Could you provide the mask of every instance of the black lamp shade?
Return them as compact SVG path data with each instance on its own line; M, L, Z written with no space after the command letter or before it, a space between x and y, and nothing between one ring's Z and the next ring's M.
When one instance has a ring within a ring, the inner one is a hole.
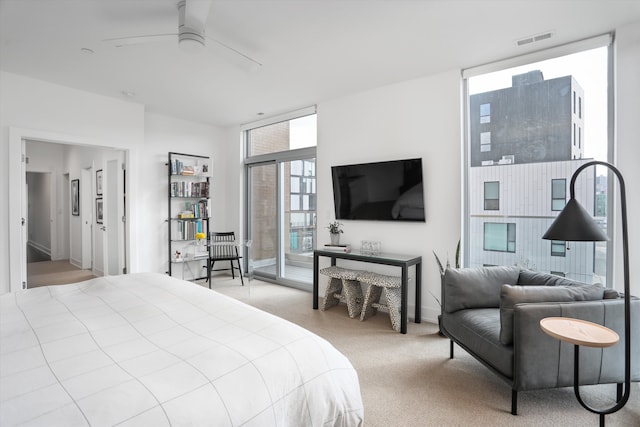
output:
M593 219L591 215L578 203L576 199L571 198L543 236L543 239L550 240L575 241L605 241L609 239L598 224Z

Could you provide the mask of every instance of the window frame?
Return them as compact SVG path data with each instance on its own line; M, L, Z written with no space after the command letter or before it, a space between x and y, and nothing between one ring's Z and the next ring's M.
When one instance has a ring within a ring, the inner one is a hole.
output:
M483 251L496 252L515 253L517 244L517 236L516 223L507 223L489 222L485 222L483 226ZM504 250L487 248L487 226L495 226L498 225L502 225L506 226L506 235L505 248ZM512 240L510 240L510 236L513 236Z
M484 207L483 205L484 210L500 210L500 181L485 181L483 187L483 193ZM497 184L497 198L487 198L487 184ZM497 207L488 207L487 203L492 201L497 201Z
M607 129L606 137L607 141L606 161L612 162L614 158L615 106L615 74L614 47L615 32L611 31L600 35L534 52L516 56L493 62L461 70L462 88L463 118L462 147L463 165L462 169L463 201L461 232L463 241L462 250L462 266L469 267L471 245L463 243L469 238L471 231L471 215L472 203L470 193L470 133L469 110L470 104L468 79L476 76L572 54L592 49L605 47L607 51ZM614 214L614 208L617 196L613 190L614 184L610 178L608 185L607 219L609 226L607 230L609 238L606 244L606 282L609 287L613 274L613 260L614 244L612 236L612 231L615 227L616 218ZM579 105L581 120L584 116L583 105Z

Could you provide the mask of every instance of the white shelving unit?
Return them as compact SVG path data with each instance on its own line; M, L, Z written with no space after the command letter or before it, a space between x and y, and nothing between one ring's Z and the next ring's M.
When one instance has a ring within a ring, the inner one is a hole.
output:
M168 267L167 274L189 280L195 280L205 277L208 259L208 251L206 243L210 228L210 199L212 163L210 157L173 152L168 152L168 214L167 218L168 230ZM196 239L198 233L203 233L205 239Z

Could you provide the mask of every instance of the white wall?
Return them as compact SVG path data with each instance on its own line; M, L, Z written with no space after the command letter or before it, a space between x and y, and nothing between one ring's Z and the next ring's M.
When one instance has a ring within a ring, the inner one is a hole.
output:
M166 220L168 213L167 198L168 185L167 164L169 151L181 153L208 156L212 157L211 204L212 217L210 224L211 230L220 229L224 230L228 228L227 216L228 210L238 211L234 208L230 209L226 204L228 176L229 174L226 150L226 132L218 128L148 112L145 117L145 136L144 155L140 163L143 173L140 174L140 184L145 189L134 202L144 206L144 217L132 235L132 239L144 240L145 254L140 258L139 271L148 271L163 272L167 271L168 251L167 246L168 230Z
M167 152L172 150L214 156L214 221L228 228L225 202L227 169L225 139L228 134L218 128L144 112L144 105L88 93L9 73L0 72L0 167L4 174L0 187L0 199L9 200L10 186L18 174L12 174L10 164L11 146L19 145L21 136L29 139L86 145L90 147L109 147L126 150L127 169L128 224L131 238L128 255L129 272L148 271L166 272L166 225L163 220L166 213L166 168ZM10 291L10 270L19 271L20 267L10 255L10 236L20 229L19 221L10 224L9 204L5 203L0 209L0 248L0 294ZM79 157L76 164L83 163Z
M330 242L326 225L335 218L330 167L334 165L421 157L423 161L424 190L426 214L426 223L402 223L367 221L344 221L344 232L340 242L351 243L357 251L361 240L381 240L383 252L422 255L423 317L434 321L441 310L431 293L440 297L440 279L432 250L442 258L453 258L457 242L460 237L461 185L461 144L460 71L452 71L409 81L318 104L318 145L317 152L318 206L318 247ZM413 293L414 286L410 282L409 312L412 317L415 300ZM364 267L361 263L358 268L377 269L369 265ZM390 269L390 275L399 273ZM413 268L409 275L413 279ZM321 282L321 293L325 284Z

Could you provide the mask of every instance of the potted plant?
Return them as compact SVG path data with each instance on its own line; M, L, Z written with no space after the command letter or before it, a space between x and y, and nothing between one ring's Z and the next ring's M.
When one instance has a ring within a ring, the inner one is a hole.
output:
M437 254L433 251L436 261L438 265L441 278L441 286L444 286L444 279L446 268L452 267L451 266L448 256L447 257L446 266L442 264L442 263ZM455 264L454 268L460 268L460 239L457 244L455 258ZM432 295L438 303L442 310L442 305L440 299L438 298L432 293ZM441 327L441 315L438 315L438 322L439 330ZM440 336L444 336L440 329L438 332Z
M343 231L341 222L335 221L330 223L327 227L330 233L330 238L332 246L333 245L339 245L340 235Z

